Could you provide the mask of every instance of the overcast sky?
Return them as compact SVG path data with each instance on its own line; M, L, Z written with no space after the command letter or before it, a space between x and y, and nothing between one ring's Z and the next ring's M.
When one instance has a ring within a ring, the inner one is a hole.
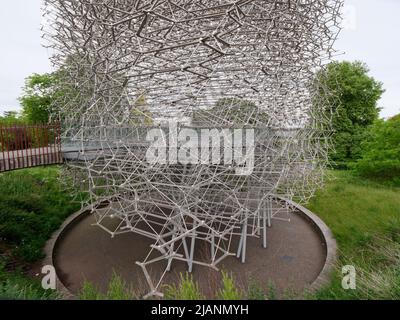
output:
M335 48L344 53L337 59L358 60L366 62L371 70L370 74L383 83L386 91L379 104L383 109L380 115L387 117L400 113L400 0L345 0L346 6L345 13L347 21ZM18 101L25 78L33 73L42 73L51 71L47 50L42 47L40 26L42 18L41 8L42 0L2 0L2 8L0 12L0 112L20 109Z

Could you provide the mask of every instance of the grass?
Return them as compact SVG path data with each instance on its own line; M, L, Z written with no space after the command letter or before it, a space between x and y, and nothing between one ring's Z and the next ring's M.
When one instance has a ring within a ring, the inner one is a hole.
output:
M235 282L235 280L232 274L228 274L227 272L222 271L222 288L218 291L217 295L217 299L222 300L239 300L243 299L243 297L242 293L238 288Z
M330 285L307 297L311 299L400 299L400 188L376 181L366 180L352 175L350 171L331 171L332 177L324 189L318 192L307 207L320 216L332 230L338 242L340 251L337 270L333 273ZM42 250L45 243L51 235L69 215L79 209L80 205L72 201L72 197L60 187L58 179L59 167L47 167L0 174L0 298L29 299L39 299L58 298L53 294L41 289L40 283L23 276L23 272L17 269L11 270L7 265L29 264L38 260L43 256ZM265 292L255 284L251 284L247 292L239 292L232 277L226 274L220 291L216 292L216 297L223 299L238 299L244 296L252 300L273 299L277 298L273 288ZM81 299L133 299L135 295L119 277L115 275L110 283L110 287L106 295L101 295L95 287L88 283L84 286ZM166 299L202 299L203 295L190 276L186 275L178 286L170 287ZM345 265L354 265L357 272L357 290L344 290L341 285L342 278L341 269Z
M331 229L335 236L340 250L338 268L332 276L332 283L314 296L320 299L400 299L400 292L396 295L390 294L388 289L384 295L378 287L387 287L387 283L391 283L395 292L396 283L400 282L400 255L396 248L400 242L400 188L390 186L374 181L362 179L353 175L348 171L332 171L333 177L324 189L318 192L307 207L321 217ZM356 266L358 286L356 290L344 290L341 285L342 276L340 268L345 265L352 265ZM377 283L380 278L381 284Z
M59 299L58 295L54 291L48 290L47 291L42 288L39 280L34 280L25 276L22 272L16 271L10 272L5 270L4 263L0 263L0 300L6 299L27 300L38 300Z
M247 290L247 299L250 300L265 300L268 298L267 297L263 289L256 280L252 279L250 279Z
M92 283L85 281L79 295L79 300L133 300L137 299L136 295L132 288L116 273L114 271L108 286L107 294L102 294L100 290L93 285Z
M30 169L0 174L0 240L11 248L11 253L27 262L33 262L38 260L43 257L42 249L51 235L63 222L70 214L80 209L80 204L73 202L71 197L61 188L58 180L59 172L58 167L49 167L45 168Z
M46 242L68 216L80 208L80 204L72 201L72 197L62 189L59 180L59 170L58 166L52 166L5 173L0 174L0 298L15 299L39 299L56 298L54 294L41 288L40 282L26 276L24 270L28 269L31 264L43 258L43 248Z
M194 281L192 277L189 273L185 273L180 275L180 283L177 285L169 285L165 286L165 300L203 300L205 299L199 288L199 285Z

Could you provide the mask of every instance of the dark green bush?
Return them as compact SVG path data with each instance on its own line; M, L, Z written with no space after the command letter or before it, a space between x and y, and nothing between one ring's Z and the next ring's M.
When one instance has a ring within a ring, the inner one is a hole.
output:
M365 177L376 178L384 180L389 180L400 185L400 118L397 117L386 121L382 120L377 121L371 129L369 137L363 144L362 158L353 166L358 174Z
M247 293L247 299L250 300L266 300L266 295L263 289L256 280L252 279L249 282Z

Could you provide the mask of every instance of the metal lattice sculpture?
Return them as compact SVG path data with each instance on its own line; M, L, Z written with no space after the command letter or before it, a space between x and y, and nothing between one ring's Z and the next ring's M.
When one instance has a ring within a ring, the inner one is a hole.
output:
M165 272L170 270L174 260L186 261L190 272L195 263L215 268L228 255L237 255L245 263L247 236L259 236L266 248L266 233L273 217L272 202L279 198L307 200L320 183L327 160L327 130L330 120L325 108L329 98L319 84L316 74L329 60L333 52L332 46L339 29L339 11L343 0L46 0L47 36L54 51L53 62L59 69L60 85L63 91L57 104L63 125L64 146L69 145L72 151L68 169L76 174L90 194L90 202L99 225L114 236L126 232L135 232L154 240L148 255L138 264L143 270L150 288L149 295L158 295L164 275L156 279L150 276L149 269L153 263L165 261ZM196 161L171 161L171 155L188 153L197 155L201 145L175 139L178 131L187 135L206 132L216 134L216 127L221 138L235 140L230 150L245 149L252 156L230 161L210 161L210 154L221 148L218 143ZM160 130L169 161L149 161L146 157L149 147L148 134L150 129ZM201 241L209 248L208 256L197 260L193 254ZM234 136L235 129L253 139L251 146L243 144L244 136ZM252 170L244 172L237 169L250 164ZM103 207L106 200L111 205Z

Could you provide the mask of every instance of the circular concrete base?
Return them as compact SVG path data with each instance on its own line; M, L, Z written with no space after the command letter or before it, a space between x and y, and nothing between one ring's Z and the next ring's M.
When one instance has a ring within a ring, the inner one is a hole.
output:
M244 264L235 257L229 257L219 264L219 268L233 274L239 287L245 291L251 280L264 290L273 286L279 295L286 293L301 295L305 289L314 289L323 283L335 258L336 252L336 245L327 227L314 215L298 205L297 209L290 214L290 221L274 220L273 225L268 231L268 249L262 248L260 238L248 238L247 262ZM56 269L60 287L72 296L77 294L85 280L91 282L105 292L114 270L139 294L145 294L149 291L142 270L134 262L141 261L147 256L152 241L135 233L127 233L113 238L97 226L93 226L94 217L84 210L70 218L48 244L47 248L49 255L48 264L53 264ZM213 269L196 265L193 271L193 279L198 282L203 293L209 298L213 298L219 287L221 274ZM162 284L176 283L181 273L186 271L186 263L174 261L171 272L166 275ZM164 270L166 261L151 266L150 273L152 277L159 278ZM200 257L204 252L200 244L197 253Z

